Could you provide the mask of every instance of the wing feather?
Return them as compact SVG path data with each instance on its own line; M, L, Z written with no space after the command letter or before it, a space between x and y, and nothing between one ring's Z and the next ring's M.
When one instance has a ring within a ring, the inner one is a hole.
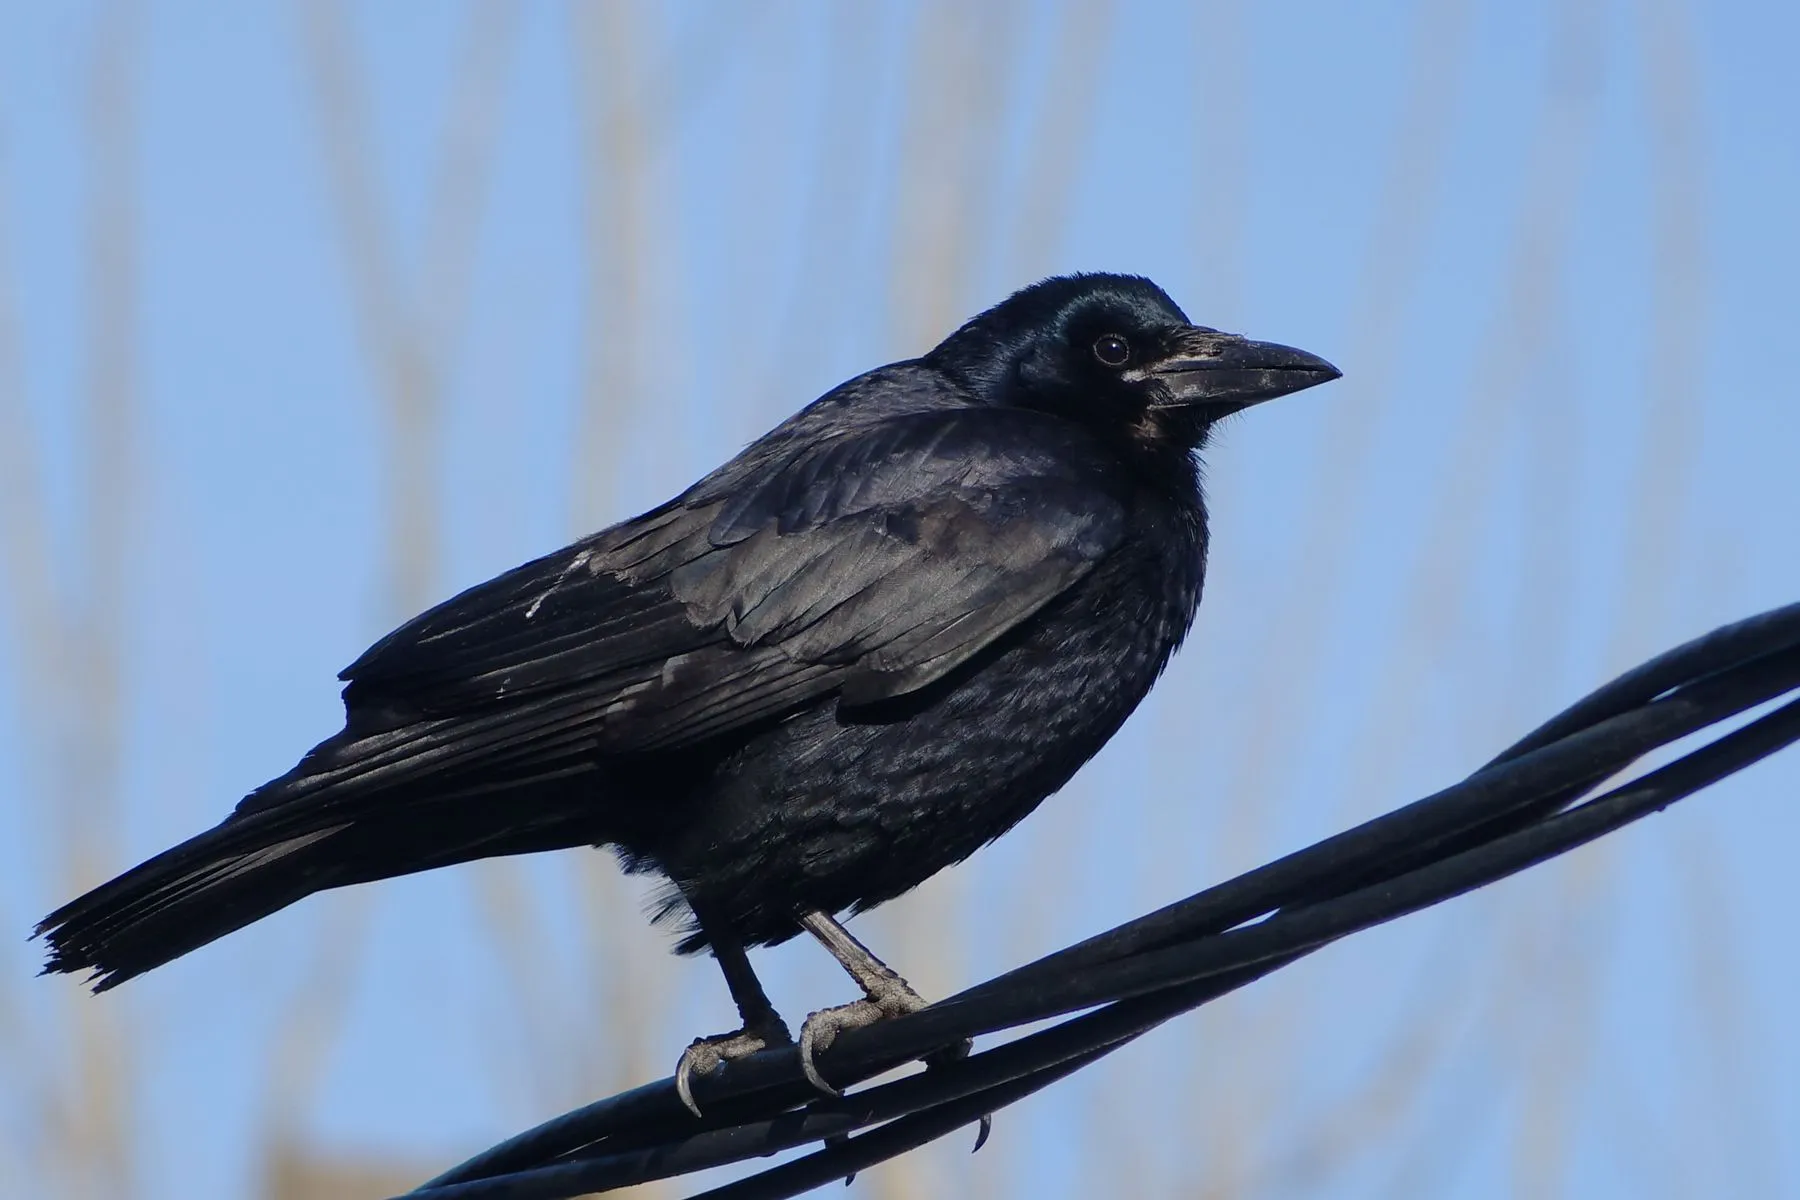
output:
M299 769L323 787L554 771L587 756L677 749L772 719L836 692L844 703L864 704L925 688L1013 629L1085 575L1123 537L1127 504L1097 481L1108 477L1093 447L1062 421L1014 410L967 409L908 414L779 453L751 450L670 504L464 592L386 637L343 673L349 728Z

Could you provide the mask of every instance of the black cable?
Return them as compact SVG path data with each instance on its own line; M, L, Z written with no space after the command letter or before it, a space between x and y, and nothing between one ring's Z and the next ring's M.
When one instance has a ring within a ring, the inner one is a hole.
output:
M1576 803L1643 754L1800 690L1800 603L1743 620L1678 647L1617 678L1545 723L1459 784L933 1005L922 1012L844 1034L820 1060L829 1077L848 1086L959 1040L1085 1009L1093 1010L968 1057L835 1099L822 1099L804 1082L792 1047L760 1053L696 1082L705 1120L694 1119L666 1079L575 1110L483 1152L411 1193L432 1200L552 1200L701 1170L831 1138L826 1148L705 1194L736 1199L793 1195L909 1150L1056 1081L1174 1016L1217 998L1350 934L1491 883L1588 842L1662 808L1800 739L1799 697L1657 769Z

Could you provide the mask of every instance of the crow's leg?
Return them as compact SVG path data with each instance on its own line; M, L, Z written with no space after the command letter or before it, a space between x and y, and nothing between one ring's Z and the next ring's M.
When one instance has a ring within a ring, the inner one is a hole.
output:
M752 969L741 942L725 922L708 922L699 907L694 908L695 916L705 930L744 1025L734 1032L695 1039L683 1052L675 1073L676 1090L683 1103L697 1117L701 1115L691 1091L691 1078L696 1072L705 1076L724 1063L773 1046L790 1044L792 1040L789 1030L768 999Z
M820 1075L813 1058L845 1030L863 1027L889 1017L906 1015L927 1007L927 1002L900 976L884 964L833 917L823 912L811 912L800 917L800 924L827 949L865 993L865 999L810 1014L803 1025L800 1042L802 1070L817 1089L836 1096L840 1092ZM951 1060L968 1054L968 1041L938 1054Z
M811 1083L821 1091L834 1096L842 1094L822 1077L814 1061L814 1054L828 1047L841 1031L867 1026L885 1018L917 1012L929 1005L903 978L885 964L829 914L817 911L803 915L799 923L827 949L864 991L866 999L810 1014L803 1024L800 1047L802 1069ZM968 1039L927 1055L925 1061L928 1067L967 1057L973 1045ZM992 1114L985 1114L979 1119L975 1150L980 1151L992 1129Z

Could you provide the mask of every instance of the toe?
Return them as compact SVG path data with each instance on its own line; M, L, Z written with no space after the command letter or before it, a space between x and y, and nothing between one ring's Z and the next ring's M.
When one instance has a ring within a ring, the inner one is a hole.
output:
M774 1027L767 1030L740 1030L733 1033L695 1039L683 1052L675 1072L675 1087L682 1102L697 1118L702 1114L692 1094L692 1080L696 1074L703 1076L710 1074L723 1064L755 1053L774 1044L787 1044L787 1028L777 1020Z
M869 999L878 1006L882 1015L890 1017L908 1015L928 1007L930 1003L921 996L902 978L896 975L884 981L869 993Z
M877 999L866 999L819 1011L808 1016L803 1026L800 1041L800 1055L803 1072L816 1089L835 1097L841 1095L841 1091L827 1082L816 1067L815 1056L829 1047L841 1032L874 1024L889 1015L886 1006Z
M801 1051L801 1062L803 1073L811 1085L822 1094L834 1098L842 1097L842 1092L826 1080L819 1071L813 1058L811 1050L803 1044Z
M815 1056L818 1052L827 1048L835 1038L838 1029L828 1020L818 1020L823 1014L815 1014L808 1018L803 1027L799 1047L801 1064L804 1075L817 1090L835 1098L843 1093L825 1080L816 1065Z

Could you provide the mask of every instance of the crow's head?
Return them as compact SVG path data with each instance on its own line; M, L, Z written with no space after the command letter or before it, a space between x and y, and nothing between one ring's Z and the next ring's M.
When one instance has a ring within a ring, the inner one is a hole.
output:
M1050 411L1081 423L1110 439L1122 438L1147 448L1190 450L1201 445L1213 421L1254 404L1334 379L1341 373L1327 361L1306 352L1193 325L1167 295L1147 278L1087 273L1048 279L1022 290L966 323L928 355L926 361L959 379L986 402Z

